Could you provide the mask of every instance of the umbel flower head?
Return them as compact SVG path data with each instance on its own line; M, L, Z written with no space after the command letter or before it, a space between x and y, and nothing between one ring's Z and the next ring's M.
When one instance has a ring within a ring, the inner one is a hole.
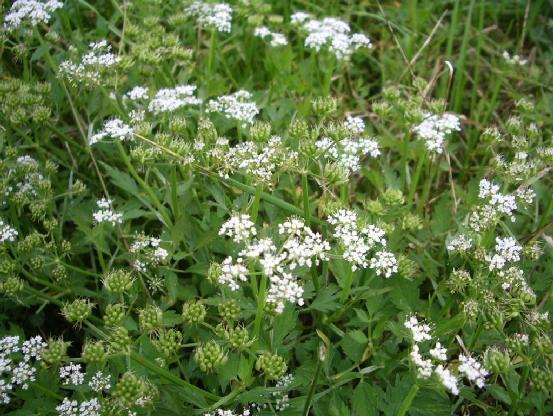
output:
M53 13L58 9L63 8L63 2L56 0L16 0L12 5L8 13L4 17L4 23L6 28L12 31L23 24L28 23L32 26L36 26L41 23L48 23Z
M65 318L69 321L80 325L86 320L91 313L94 305L89 299L84 299L80 298L82 299L77 299L70 303L66 303L62 308L62 313Z
M256 364L256 369L263 372L268 379L273 380L278 380L285 374L287 370L287 366L286 362L283 357L276 354L264 353L257 359Z

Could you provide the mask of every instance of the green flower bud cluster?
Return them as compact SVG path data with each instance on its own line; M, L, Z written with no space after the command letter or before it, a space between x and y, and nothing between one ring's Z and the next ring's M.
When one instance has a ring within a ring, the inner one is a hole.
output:
M257 360L256 365L256 370L263 372L268 379L273 380L278 380L286 373L287 369L287 365L283 357L276 354L265 353L260 356Z
M219 315L224 322L232 322L236 321L239 317L241 309L239 303L235 299L231 299L218 305L218 311Z
M123 374L117 383L113 391L112 396L122 407L127 408L135 406L143 398L148 396L147 390L149 386L144 380L133 373L133 372L128 371Z
M103 318L105 325L109 327L118 325L124 319L125 315L125 310L124 305L120 304L110 304L106 306Z
M290 123L288 132L291 138L298 141L301 148L302 142L307 141L311 141L312 143L310 129L308 124L305 120L301 119L296 119Z
M139 325L141 330L149 333L154 331L159 328L162 324L163 316L162 310L157 306L153 305L149 305L144 308L140 310L138 315L139 321Z
M403 230L410 231L416 231L422 229L422 222L421 217L417 215L412 213L407 213L406 215L402 217L402 221L401 225Z
M152 341L155 347L160 353L164 358L169 358L177 354L179 349L182 347L183 339L183 335L179 330L173 329L166 330L159 331L158 338Z
M330 115L336 112L338 104L336 98L329 96L322 97L317 97L311 101L312 109L314 114L320 118L325 118Z
M460 269L454 269L446 283L447 286L452 293L459 293L463 291L471 282L471 278L470 274L466 270Z
M24 284L23 280L16 276L10 275L5 278L0 283L0 292L4 294L9 297L13 297L23 290Z
M253 141L263 143L267 142L271 136L271 124L267 122L261 121L256 121L250 128L249 132L249 136Z
M401 190L393 188L387 188L383 193L381 197L382 201L385 205L392 206L402 205L406 202L403 194Z
M69 342L63 341L63 339L54 339L50 338L48 342L48 347L42 352L41 357L47 364L54 365L58 365L66 358L67 350L70 344Z
M80 324L89 317L92 311L94 304L88 299L77 299L70 303L66 303L62 308L62 315L70 322Z
M131 289L134 282L134 278L131 272L123 269L116 269L118 270L111 271L105 274L102 279L104 285L107 290L115 294L120 295L127 293Z
M553 396L553 368L547 368L543 369L541 368L535 368L532 372L531 380L531 384L541 391L548 397Z
M406 278L411 278L415 276L419 272L419 268L417 263L403 254L398 255L398 269L400 275Z
M201 323L204 321L207 311L204 305L201 301L189 301L183 304L182 317L184 322L190 325L196 325Z
M212 373L218 368L225 364L227 360L227 356L223 348L218 344L214 341L210 341L202 344L195 350L194 359L202 371L208 373Z
M238 325L235 327L224 328L222 332L223 337L228 343L232 349L243 350L252 344L253 340L250 339L248 331L243 325Z
M109 352L114 354L121 353L129 353L132 342L127 329L123 327L115 327L109 335L107 342L108 342L108 348Z
M107 355L104 342L100 341L95 342L88 342L84 345L81 356L85 363L101 363L105 361Z
M490 369L493 373L498 374L502 374L506 373L509 369L511 365L510 357L506 352L502 351L495 347L487 349L484 355L484 364L485 368Z

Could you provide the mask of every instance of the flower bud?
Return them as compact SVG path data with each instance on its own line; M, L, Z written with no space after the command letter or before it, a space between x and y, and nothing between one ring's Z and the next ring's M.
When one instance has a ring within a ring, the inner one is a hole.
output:
M209 373L213 372L218 368L225 364L227 360L227 356L225 352L220 345L214 341L210 341L199 346L196 350L194 355L194 359L202 371Z
M183 304L182 318L184 322L190 325L196 325L202 323L204 320L207 312L205 307L201 301L189 301Z
M224 339L229 343L231 348L238 350L243 350L251 345L252 341L249 336L248 330L242 325L238 325L238 326L225 329L223 335Z
M256 142L268 142L271 135L271 124L267 122L260 121L256 121L250 128L249 135L252 140Z
M123 304L110 304L106 306L106 307L103 319L106 326L115 326L119 324L123 320L125 316L125 310Z
M231 299L221 304L218 307L218 311L219 315L224 322L232 322L237 320L240 314L240 305L235 299Z
M108 338L108 348L109 352L114 354L121 353L128 353L132 342L129 336L126 328L122 327L115 327L112 331Z
M499 374L506 373L510 367L510 358L507 353L500 351L497 347L493 347L487 349L484 355L484 366L489 369L494 373Z
M144 308L140 310L138 315L139 321L139 325L141 330L149 333L159 328L162 324L163 314L160 308L154 305L149 305Z
M48 342L48 347L42 352L41 357L46 363L53 365L57 365L61 363L65 359L67 352L68 347L70 343L62 340L64 339L54 339L50 338Z
M334 97L328 96L323 97L317 97L311 101L313 113L320 118L324 118L334 113L337 109L337 101Z
M183 336L181 332L175 329L169 329L160 331L157 339L153 340L153 344L163 357L169 358L177 354L178 350L182 347Z
M112 397L124 407L129 408L137 404L137 402L147 393L146 391L147 385L143 380L130 371L126 371L119 380L112 393Z
M86 320L91 313L94 305L89 299L77 299L71 303L66 303L62 308L62 314L69 322L73 322L81 325L83 321Z
M287 365L284 359L277 354L273 354L265 353L260 356L257 360L256 365L256 370L263 372L268 379L273 380L278 380L285 374L287 369Z
M105 288L109 291L115 294L120 295L127 293L131 288L134 282L134 278L130 272L126 270L122 269L111 271L105 274L102 279Z
M81 356L84 362L88 364L91 363L101 363L105 361L107 355L104 344L101 340L96 342L88 342L84 345L83 350Z

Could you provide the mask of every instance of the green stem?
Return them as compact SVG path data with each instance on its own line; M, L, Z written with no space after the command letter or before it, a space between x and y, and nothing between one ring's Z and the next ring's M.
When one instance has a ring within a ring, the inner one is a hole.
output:
M260 182L256 185L255 190L255 194L253 203L252 208L251 217L251 221L255 223L257 219L259 211L260 204L262 193L262 185Z
M322 361L317 356L317 365L315 371L305 403L303 411L303 416L308 416L316 386L321 366L322 366Z
M264 311L266 296L267 280L267 276L263 272L257 293L257 309L254 324L254 339L253 352L255 352L259 343L259 338L261 329L261 325L263 321L264 315Z
M402 416L406 415L420 387L416 384L414 384L405 398L402 403L400 409L398 413L398 416Z

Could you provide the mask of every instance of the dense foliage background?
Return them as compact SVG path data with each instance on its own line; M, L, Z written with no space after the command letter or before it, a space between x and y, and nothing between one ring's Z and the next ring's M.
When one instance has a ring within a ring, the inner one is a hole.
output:
M553 266L553 111L553 2L545 0L322 1L236 0L225 6L179 0L19 1L2 5L0 89L0 413L16 415L271 415L343 415L552 414L553 378L551 326Z

